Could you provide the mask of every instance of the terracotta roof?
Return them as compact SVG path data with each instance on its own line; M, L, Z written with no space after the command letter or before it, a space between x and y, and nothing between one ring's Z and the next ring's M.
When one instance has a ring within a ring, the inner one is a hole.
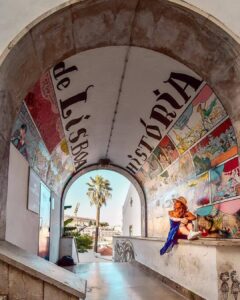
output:
M103 256L112 256L112 248L107 246L106 247L102 247L98 249L98 253L99 253Z

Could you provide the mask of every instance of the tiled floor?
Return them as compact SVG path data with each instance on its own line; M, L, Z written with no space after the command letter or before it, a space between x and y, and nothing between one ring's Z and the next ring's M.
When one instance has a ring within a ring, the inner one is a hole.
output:
M136 266L130 263L120 263L107 262L103 263L90 263L78 265L73 267L72 271L78 274L82 279L86 279L88 282L88 292L86 300L183 300L184 298L165 285L152 275Z

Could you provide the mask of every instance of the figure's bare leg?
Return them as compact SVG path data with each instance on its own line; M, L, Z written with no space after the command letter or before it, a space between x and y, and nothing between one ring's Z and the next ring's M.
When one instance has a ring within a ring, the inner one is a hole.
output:
M192 223L188 223L187 226L186 226L189 231L193 230L193 224Z
M188 235L190 231L186 228L188 227L183 226L181 227L179 227L179 233L184 235L188 236Z

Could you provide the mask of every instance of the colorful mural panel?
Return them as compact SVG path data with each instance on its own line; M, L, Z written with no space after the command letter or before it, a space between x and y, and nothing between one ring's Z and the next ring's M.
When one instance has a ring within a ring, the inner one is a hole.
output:
M208 172L199 176L186 181L178 187L178 190L177 197L184 196L188 201L188 208L192 211L194 211L200 206L209 204L211 200L210 187L209 178L209 174Z
M197 210L198 218L198 227L203 233L203 237L226 238L240 238L240 199L229 201L222 203L201 208Z
M169 135L177 146L178 150L181 154L187 150L195 143L205 135L220 122L226 117L226 113L221 103L213 92L208 85L205 85L199 93L181 116L174 125L172 129L169 133Z
M69 155L67 143L65 139L63 139L54 150L52 153L50 169L49 170L47 183L52 189L54 191L58 194L60 193L62 188L68 179L74 171L74 167L70 156Z
M237 143L234 131L230 119L227 119L190 150L192 155L194 164L196 169L196 173L197 175L202 173L232 157L237 155Z
M209 178L209 174L208 172L206 173L201 175L196 178L196 179L189 183L189 187L191 185L193 188L194 186L194 197L195 205L198 206L206 205L210 203L211 199L211 192Z
M237 157L215 168L210 171L211 184L212 194L212 200L213 202L220 201L222 200L240 195L240 173L239 158Z
M70 156L69 155L68 148L65 138L54 148L51 155L50 155L41 137L35 124L30 115L26 105L23 103L18 117L15 123L12 133L11 141L13 144L27 160L31 168L36 172L43 182L47 184L56 194L60 194L63 186L69 177L74 171L74 167Z
M40 133L49 152L51 154L55 147L59 144L62 139L64 135L60 117L59 115L54 89L52 85L50 74L46 73L36 84L32 90L29 93L25 99L25 102L30 113Z
M161 141L154 151L155 156L157 157L163 169L165 169L179 157L178 150L177 152L176 148L168 136L165 136Z
M142 171L146 177L149 177L151 179L157 175L160 174L163 169L162 168L158 160L154 154L151 154L147 161L143 166Z
M35 125L32 120L30 116L27 108L23 102L20 111L19 115L14 125L12 133L11 141L13 144L19 151L27 160L32 168L38 173L42 180L46 180L47 172L50 159L50 156L37 130Z
M184 155L180 156L179 161L179 177L180 181L185 181L195 176L195 169L192 160L192 158L189 152L186 152Z

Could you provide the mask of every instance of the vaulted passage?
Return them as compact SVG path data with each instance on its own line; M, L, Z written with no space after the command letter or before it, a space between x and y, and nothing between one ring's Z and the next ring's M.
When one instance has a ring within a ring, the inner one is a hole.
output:
M233 286L239 286L237 275L240 271L239 256L240 218L239 111L238 61L239 55L239 41L225 29L196 9L180 2L150 0L126 1L109 0L105 1L81 1L61 7L30 27L25 35L11 47L1 62L1 84L2 90L0 131L2 163L0 169L0 205L1 211L0 238L56 263L62 246L64 203L67 192L76 179L90 171L104 169L118 172L130 180L139 195L141 206L140 220L141 236L119 236L113 238L114 262L136 262L134 266L154 273L159 279L178 290L187 298L191 294L197 299L219 299L226 296L224 290L226 284L230 290L229 277ZM49 252L45 253L39 242L39 228L44 229L44 221L48 224L45 236L50 241ZM181 214L172 215L179 198L189 217L188 228ZM167 238L170 243L165 254L160 256L159 252ZM198 241L188 241L195 232L201 237ZM46 220L41 216L44 210L51 217ZM173 222L178 223L172 239ZM180 233L186 238L175 240ZM84 273L79 265L78 274ZM145 299L139 296L134 294L137 299ZM104 270L104 264L98 267Z
M218 97L204 80L181 64L164 55L143 48L121 46L100 48L83 52L57 64L39 80L25 98L12 132L11 142L26 158L30 166L47 186L60 198L65 184L77 173L92 165L103 164L119 166L135 178L143 188L147 199L147 235L154 237L166 236L168 229L168 211L172 205L172 199L184 196L189 200L189 208L198 214L198 225L206 237L239 238L239 224L237 212L240 208L239 192L240 178L237 140L231 120ZM21 146L18 135L20 131L24 131L26 142Z

